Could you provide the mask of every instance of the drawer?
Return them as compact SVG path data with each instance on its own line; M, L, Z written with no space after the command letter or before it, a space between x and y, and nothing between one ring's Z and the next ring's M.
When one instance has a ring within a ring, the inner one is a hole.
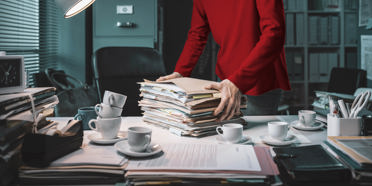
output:
M93 16L94 32L95 36L146 36L153 35L157 32L155 32L157 21L157 17L156 12L157 7L156 0L96 0L93 7ZM121 26L118 26L118 23L121 23Z

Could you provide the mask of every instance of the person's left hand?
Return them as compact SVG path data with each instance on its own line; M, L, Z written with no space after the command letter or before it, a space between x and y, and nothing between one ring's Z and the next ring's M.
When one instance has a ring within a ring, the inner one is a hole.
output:
M241 95L240 91L230 80L226 79L221 82L212 83L204 88L209 89L215 89L220 91L221 95L221 101L220 103L214 112L214 115L217 115L223 112L219 118L218 120L221 121L226 119L227 120L231 119L234 115L240 113L240 109Z

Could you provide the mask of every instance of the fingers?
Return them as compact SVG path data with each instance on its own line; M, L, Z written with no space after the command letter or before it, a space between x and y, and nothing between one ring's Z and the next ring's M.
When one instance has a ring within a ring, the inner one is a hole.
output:
M215 116L219 115L223 110L225 107L227 103L228 99L225 97L226 98L222 98L220 103L215 110L214 113Z
M180 73L176 72L173 72L172 74L164 76L159 77L156 81L157 82L163 81L171 79L180 78L178 77L183 77Z
M204 88L207 89L213 89L220 90L221 88L221 83L213 83L208 85Z
M234 99L230 99L229 103L226 108L220 119L221 121L223 120L227 120L231 119L235 112L235 104Z

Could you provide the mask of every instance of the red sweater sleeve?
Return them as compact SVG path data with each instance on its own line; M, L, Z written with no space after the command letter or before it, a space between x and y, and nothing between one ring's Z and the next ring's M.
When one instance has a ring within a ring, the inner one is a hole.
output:
M209 25L207 20L206 15L199 0L194 0L193 6L193 10L191 23L191 27L188 33L188 37L181 54L179 58L175 68L175 72L179 72L181 75L186 77L191 75L191 73L199 58L203 51L207 41L208 35L210 31Z
M234 83L243 93L246 92L254 87L256 82L257 74L261 73L270 63L272 63L278 59L283 49L285 38L285 28L283 2L280 0L256 0L257 9L260 19L259 24L261 33L262 33L257 43L250 53L242 63L239 68L232 75L227 78Z

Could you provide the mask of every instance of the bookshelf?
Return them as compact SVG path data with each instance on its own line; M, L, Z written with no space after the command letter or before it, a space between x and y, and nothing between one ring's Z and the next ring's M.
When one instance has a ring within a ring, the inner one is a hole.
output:
M357 32L357 9L359 1L351 0L283 0L286 18L286 41L285 45L288 74L291 82L292 90L284 93L282 102L290 105L291 111L293 111L304 108L310 108L314 95L314 90L326 90L330 75L330 72L333 67L341 67L354 68L358 67L357 56L358 37Z

